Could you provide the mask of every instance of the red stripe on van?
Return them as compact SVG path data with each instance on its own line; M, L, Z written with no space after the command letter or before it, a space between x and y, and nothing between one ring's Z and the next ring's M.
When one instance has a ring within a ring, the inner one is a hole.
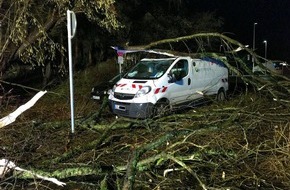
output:
M158 94L160 90L160 88L157 88L154 93L154 94Z
M132 88L137 88L136 84L132 84ZM143 86L142 85L138 85L138 87L140 90Z
M168 87L163 87L162 92L163 94L167 89Z
M123 87L127 84L116 84L117 87Z

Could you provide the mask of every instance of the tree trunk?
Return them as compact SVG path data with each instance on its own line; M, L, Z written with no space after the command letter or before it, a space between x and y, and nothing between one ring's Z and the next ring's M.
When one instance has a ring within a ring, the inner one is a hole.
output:
M43 32L46 32L53 28L56 23L60 18L56 10L54 10L54 11L46 22L43 26L42 30L40 30L37 28L31 33L30 34L24 42L18 47L13 45L15 47L8 48L11 50L8 52L2 52L1 58L0 59L2 63L1 65L1 69L0 73L4 74L7 70L13 61L15 61L19 59L21 55L29 45L33 44L42 34L43 36Z

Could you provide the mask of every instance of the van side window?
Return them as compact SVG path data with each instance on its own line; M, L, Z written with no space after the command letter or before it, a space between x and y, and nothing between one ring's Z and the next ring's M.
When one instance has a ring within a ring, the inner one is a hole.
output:
M179 60L174 66L171 71L172 75L173 73L174 75L177 80L181 80L184 77L188 75L188 61L186 60Z

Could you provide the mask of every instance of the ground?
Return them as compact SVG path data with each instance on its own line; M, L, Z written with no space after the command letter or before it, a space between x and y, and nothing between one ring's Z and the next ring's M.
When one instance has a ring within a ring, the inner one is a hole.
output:
M75 77L76 107L76 132L71 135L70 122L70 115L67 82L50 90L35 106L26 112L13 124L0 129L0 151L1 157L14 161L18 166L59 179L68 184L64 187L59 187L51 183L28 176L8 174L1 179L0 186L6 189L171 189L273 189L286 189L290 187L289 180L290 157L289 150L290 141L289 108L288 104L280 101L274 101L270 94L253 90L249 91L240 91L229 95L229 99L223 103L213 102L209 104L176 112L164 117L142 120L115 117L106 106L101 110L102 103L93 101L90 96L90 88L102 78L109 78L110 68L105 72L102 68L102 76L97 76L101 68L91 68L92 73L88 71L77 73ZM1 117L15 108L7 105L7 111L1 113Z

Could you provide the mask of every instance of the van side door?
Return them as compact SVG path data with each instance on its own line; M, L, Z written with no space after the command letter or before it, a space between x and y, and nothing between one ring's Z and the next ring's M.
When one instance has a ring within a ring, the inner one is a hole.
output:
M192 64L191 70L192 70L191 78L192 80L190 90L190 100L194 100L202 97L202 94L199 93L202 92L205 81L205 75L202 73L204 72L203 69L204 66L202 61L200 59L196 59L194 60L193 60L191 64Z
M169 72L169 85L170 93L169 98L172 105L184 103L184 102L188 101L189 93L191 86L190 69L189 60L185 59L179 59L171 69Z
M193 68L193 79L191 88L192 96L192 97L190 98L195 99L203 97L203 93L207 94L216 83L216 72L212 69L213 65L213 64L207 61L201 60L196 60L195 65ZM201 93L202 91L202 95Z

